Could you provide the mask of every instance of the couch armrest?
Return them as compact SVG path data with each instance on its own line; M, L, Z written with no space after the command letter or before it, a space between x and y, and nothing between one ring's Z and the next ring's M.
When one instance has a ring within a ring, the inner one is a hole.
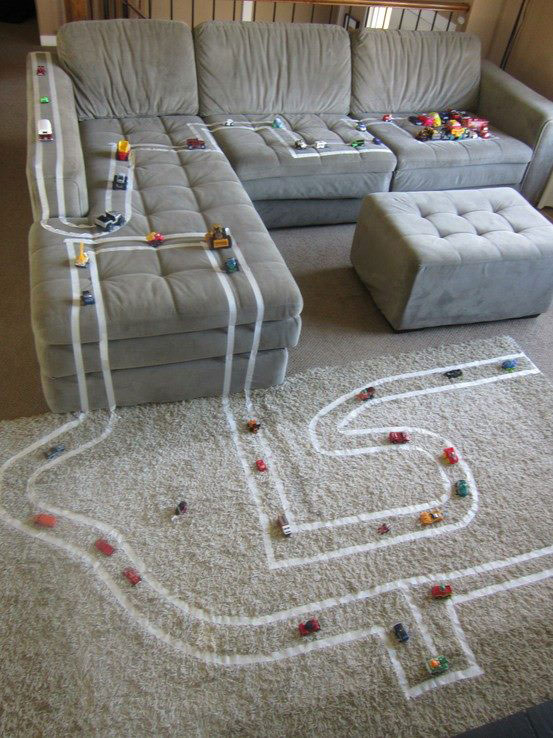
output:
M27 177L34 219L42 220L54 217L81 217L88 213L88 196L83 154L71 80L51 53L35 52L27 56L27 101L28 127ZM53 133L53 140L40 142L37 135L37 121L44 118L50 121ZM46 67L46 75L37 76L38 65ZM40 103L40 97L48 97L49 103Z
M504 132L524 142L533 149L533 156L529 164L522 182L521 192L530 202L537 203L553 166L553 103L515 79L491 62L484 60L482 66L479 106L479 114L490 120L492 124Z

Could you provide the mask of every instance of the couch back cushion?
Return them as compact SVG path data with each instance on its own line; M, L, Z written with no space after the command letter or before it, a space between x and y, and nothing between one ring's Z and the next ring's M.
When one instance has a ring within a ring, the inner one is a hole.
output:
M80 119L186 114L191 115L198 113L197 83L191 30L184 23L172 21L142 20L77 21L62 26L57 35L58 57L74 82L77 112Z
M201 115L223 113L266 114L283 113L329 113L344 114L349 111L351 88L351 62L349 36L343 28L333 25L249 22L229 22L211 21L194 28L195 47Z
M450 107L471 109L476 103L480 80L481 51L479 37L470 34L454 32L410 31L389 31L365 29L352 34L352 113L356 116L361 116L365 113L391 113L441 110Z

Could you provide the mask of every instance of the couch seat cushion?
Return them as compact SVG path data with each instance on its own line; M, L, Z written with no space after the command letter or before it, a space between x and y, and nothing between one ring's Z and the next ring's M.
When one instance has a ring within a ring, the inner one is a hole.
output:
M381 138L397 157L397 170L394 176L392 191L437 190L508 185L519 185L532 155L531 147L492 127L490 139L467 139L459 141L419 141L414 136L421 128L410 123L407 116L398 118L391 122L384 122L369 115L363 117L371 133Z
M80 126L90 198L90 221L75 224L52 219L45 226L35 222L30 239L32 283L33 321L37 340L44 345L69 345L72 339L70 309L74 303L67 246L76 248L81 237L95 254L110 341L226 328L229 323L228 295L222 285L221 274L224 259L241 255L234 249L206 253L201 236L213 222L229 226L247 266L226 279L236 306L236 324L249 326L259 318L258 304L247 265L260 290L264 321L278 321L298 317L302 306L301 295L284 262L229 163L207 134L208 149L189 151L180 147L186 139L202 133L201 121L193 117L173 116L160 118L86 120ZM128 223L111 234L103 234L93 224L94 217L108 208L124 213ZM80 309L80 336L83 343L98 341L98 323L95 308ZM131 162L117 162L114 157L115 142L126 136L133 146ZM112 190L111 181L115 171L129 174L129 187L126 191ZM144 243L147 232L160 231L168 238L160 248L153 248ZM91 289L92 269L77 270L80 290Z
M252 199L256 200L271 199L353 198L362 197L372 191L386 190L396 163L395 155L385 146L374 144L372 134L357 131L353 120L344 115L324 114L278 115L284 123L284 129L271 126L277 114L272 115L211 115L204 118L212 134L230 161ZM294 143L299 137L309 145L318 140L325 141L328 145L325 149L317 150L311 146L303 150L294 149ZM362 137L367 143L360 149L353 149L349 142ZM224 121L230 117L235 123L231 126L225 126Z

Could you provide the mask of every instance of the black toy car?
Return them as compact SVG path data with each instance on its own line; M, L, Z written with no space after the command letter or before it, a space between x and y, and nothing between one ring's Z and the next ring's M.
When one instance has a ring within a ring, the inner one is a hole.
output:
M122 214L116 211L105 211L107 212L95 218L95 224L104 230L108 232L112 231L115 228L124 225L125 220Z
M126 190L128 183L128 176L121 174L115 174L113 180L113 190Z
M399 642L405 642L409 640L409 635L402 623L398 623L393 626L394 635Z
M58 444L48 449L45 453L45 457L49 460L51 460L55 458L65 451L65 447L64 444Z
M83 305L93 305L95 304L95 300L92 294L89 290L84 290L81 296L81 300Z
M444 376L445 376L450 379L452 379L460 377L464 374L463 373L461 369L454 369L452 370L445 372Z

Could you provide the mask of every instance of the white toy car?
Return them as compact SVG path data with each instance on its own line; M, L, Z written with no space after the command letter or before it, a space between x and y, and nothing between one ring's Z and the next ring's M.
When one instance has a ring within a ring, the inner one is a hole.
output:
M316 140L313 144L313 147L318 150L325 149L327 145L328 144L324 141L320 140Z
M37 123L37 133L39 141L53 141L53 135L51 123L48 119L40 119Z
M95 218L95 224L107 232L111 232L115 228L122 226L125 222L123 215L116 211L105 211L107 212Z

